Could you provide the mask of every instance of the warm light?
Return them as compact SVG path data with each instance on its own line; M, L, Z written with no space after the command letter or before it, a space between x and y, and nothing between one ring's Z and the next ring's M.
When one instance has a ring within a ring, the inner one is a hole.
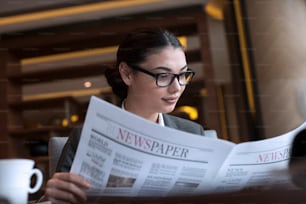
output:
M111 1L103 2L88 4L89 5L74 6L70 7L51 10L44 11L34 12L28 14L24 14L0 18L0 26L3 26L13 24L19 24L29 22L38 21L44 19L49 19L63 17L70 17L74 15L81 15L81 14L85 15L91 12L102 12L110 9L121 8L127 8L140 5L144 5L150 3L154 3L162 1L160 0L131 0L125 1L123 0L121 1L117 0L119 1Z
M62 127L68 127L68 126L70 122L74 123L78 122L79 118L78 115L74 114L70 116L70 121L67 121L69 120L65 118L63 119L62 119L61 123Z
M39 100L56 98L63 97L80 97L84 96L97 95L103 93L111 93L111 87L104 87L106 88L87 89L74 90L55 92L48 93L29 95L23 95L22 98L23 101L30 101Z
M190 119L193 120L197 120L198 118L198 112L196 108L189 106L181 106L177 108L177 110L183 112L187 113Z
M72 115L71 115L70 119L72 123L76 123L79 119L78 115L74 114Z
M96 48L96 49L77 51L64 53L49 55L22 59L21 62L22 66L32 64L36 64L40 63L56 61L57 60L61 60L74 59L83 57L87 57L97 55L105 54L109 53L114 52L116 51L118 46L110 46L112 47Z
M86 81L85 83L84 81L84 86L85 88L89 88L92 87L92 83L90 81Z
M178 39L184 48L187 48L187 38L185 36L181 36L179 37L178 38Z
M200 96L204 97L207 96L207 89L206 88L202 88L200 91Z
M62 121L62 125L63 127L67 127L68 125L69 124L67 119L63 119Z
M208 2L205 7L205 10L208 15L217 20L222 20L224 19L222 6L223 2L223 0L212 0Z

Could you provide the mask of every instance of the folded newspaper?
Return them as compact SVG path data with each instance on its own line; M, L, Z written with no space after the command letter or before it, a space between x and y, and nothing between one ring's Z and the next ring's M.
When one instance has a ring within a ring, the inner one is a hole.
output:
M161 126L137 116L98 98L93 96L90 101L80 141L72 167L71 172L79 174L91 183L92 187L86 192L90 196L130 196L137 197L156 196L197 195L240 190L247 188L285 186L294 188L287 173L291 143L296 133L305 128L306 123L285 134L273 138L237 144L219 139L214 139L192 134Z

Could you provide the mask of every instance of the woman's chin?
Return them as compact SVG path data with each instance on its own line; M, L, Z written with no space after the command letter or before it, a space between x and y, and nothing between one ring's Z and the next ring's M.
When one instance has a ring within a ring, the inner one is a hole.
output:
M168 106L170 107L165 107L162 112L163 113L169 113L174 111L175 107L175 106L172 107Z

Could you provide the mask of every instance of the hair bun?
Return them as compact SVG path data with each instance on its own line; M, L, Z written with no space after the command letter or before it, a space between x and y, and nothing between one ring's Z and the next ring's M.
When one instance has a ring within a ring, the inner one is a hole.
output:
M107 80L108 83L112 88L113 93L119 97L121 101L127 97L127 87L121 78L119 71L117 68L107 68L105 71L105 76Z

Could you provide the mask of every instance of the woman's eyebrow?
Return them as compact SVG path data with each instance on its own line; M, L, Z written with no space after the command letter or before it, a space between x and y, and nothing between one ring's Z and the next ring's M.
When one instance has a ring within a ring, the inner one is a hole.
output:
M167 67L160 66L153 69L157 70L161 70L168 71L168 72L173 71L171 69ZM181 71L187 68L187 64L181 68L180 71Z
M188 68L187 64L180 69L181 71L187 68Z

